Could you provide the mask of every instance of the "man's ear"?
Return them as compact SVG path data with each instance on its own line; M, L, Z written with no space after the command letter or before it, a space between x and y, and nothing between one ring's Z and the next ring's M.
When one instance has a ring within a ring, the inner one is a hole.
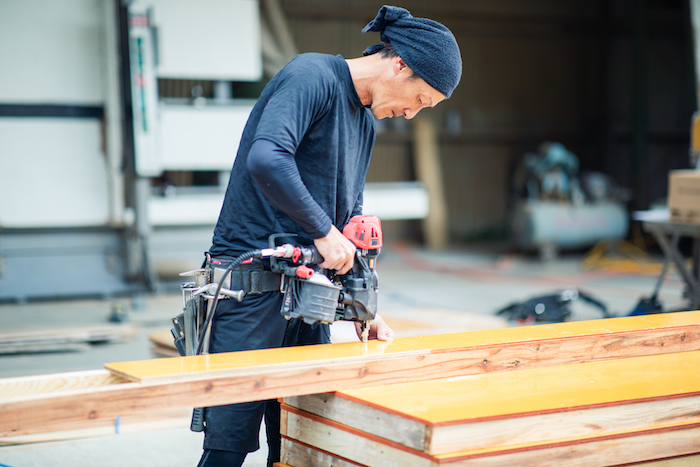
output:
M393 69L395 75L397 75L402 71L408 67L407 65L401 57L398 56L394 58Z

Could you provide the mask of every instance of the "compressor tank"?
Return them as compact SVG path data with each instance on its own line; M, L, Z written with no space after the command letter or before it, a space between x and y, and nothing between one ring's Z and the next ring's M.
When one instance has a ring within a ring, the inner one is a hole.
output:
M566 202L529 200L518 204L514 210L511 222L511 237L515 246L523 250L537 249L541 251L545 249L575 248L592 245L602 240L625 238L629 227L629 216L623 204L611 201L603 201L596 203L588 203L578 206Z

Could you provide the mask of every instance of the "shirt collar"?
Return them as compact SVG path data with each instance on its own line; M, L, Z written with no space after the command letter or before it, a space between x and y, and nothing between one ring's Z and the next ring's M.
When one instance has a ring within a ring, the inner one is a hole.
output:
M345 86L350 111L353 116L356 112L364 107L353 83L349 68L343 56L339 54L340 55L336 55L338 67L338 76Z

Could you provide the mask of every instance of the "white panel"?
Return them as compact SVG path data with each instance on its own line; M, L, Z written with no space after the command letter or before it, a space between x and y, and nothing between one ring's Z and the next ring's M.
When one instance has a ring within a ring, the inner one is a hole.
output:
M148 213L149 225L154 226L210 225L213 227L217 222L223 202L224 194L218 194L184 195L178 195L170 197L151 197L148 202Z
M429 200L428 193L420 182L397 182L395 183L370 183L366 184L363 196L364 201L363 208L363 214L376 216L383 220L418 219L424 219L429 213Z
M34 0L0 0L0 103L39 103L98 104L103 101L100 83L99 46L101 38L100 30L102 18L98 0L66 0L56 1Z
M101 131L100 122L96 120L24 118L0 118L0 199L0 227L8 228L97 226L107 224L109 219L108 187L104 156L101 150Z
M254 0L137 0L131 7L131 11L145 11L148 7L153 7L152 24L157 27L158 43L158 76L165 78L187 78L220 80L259 81L262 75L262 58L260 40L260 22L258 1Z
M254 104L230 106L182 106L160 105L160 134L161 166L166 170L206 170L229 171L233 164L244 127Z
M398 182L396 183L370 183L366 185L364 193L364 206L363 213L369 215L375 215L382 220L415 219L421 219L426 217L428 213L428 195L420 182ZM170 197L150 197L148 204L149 222L151 226L208 225L215 226L223 203L224 193L219 194L199 194L177 195Z

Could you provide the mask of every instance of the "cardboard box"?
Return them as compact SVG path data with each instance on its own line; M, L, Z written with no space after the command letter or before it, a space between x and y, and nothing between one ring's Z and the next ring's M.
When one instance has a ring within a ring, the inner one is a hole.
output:
M700 224L700 170L674 170L669 173L668 203L670 214L670 220L673 222Z

